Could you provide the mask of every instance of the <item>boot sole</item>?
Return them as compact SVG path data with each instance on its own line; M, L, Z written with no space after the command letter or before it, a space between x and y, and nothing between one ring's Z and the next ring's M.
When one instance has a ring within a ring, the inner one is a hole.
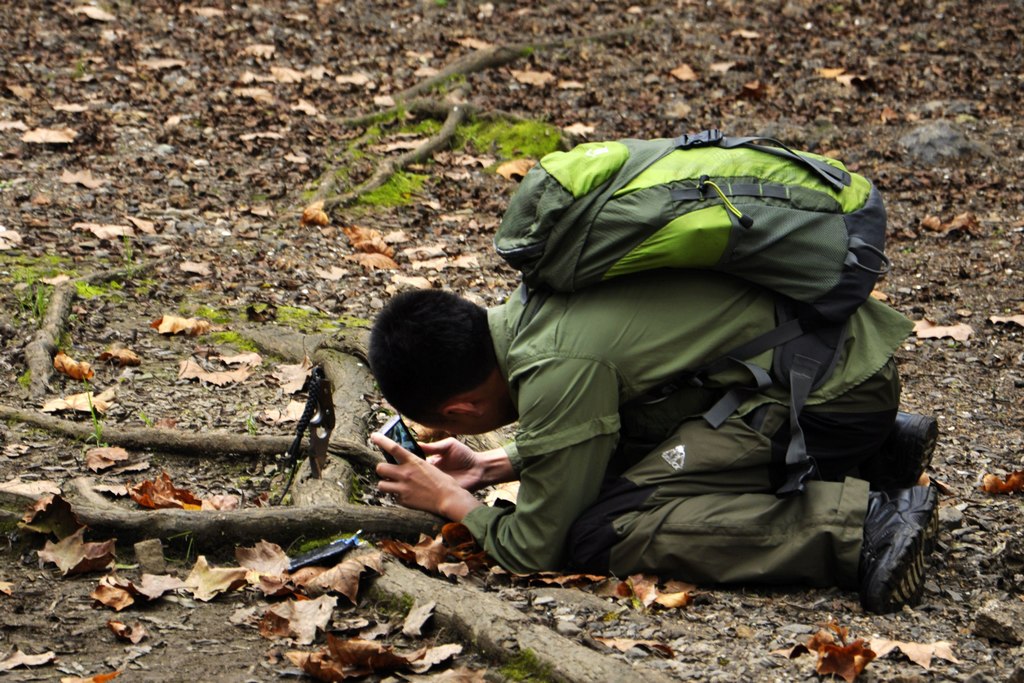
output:
M893 574L895 578L895 585L892 589L890 607L898 607L904 604L914 606L918 604L923 592L926 560L932 552L939 525L938 518L938 508L937 501L927 524L920 536L915 540L913 549Z
M890 578L885 587L885 596L875 605L865 604L865 609L872 612L885 613L896 611L904 605L914 606L918 604L923 593L926 561L932 551L939 526L937 500L935 500L929 519L923 528L911 541L909 547L900 558L890 574ZM862 603L866 602L862 594Z

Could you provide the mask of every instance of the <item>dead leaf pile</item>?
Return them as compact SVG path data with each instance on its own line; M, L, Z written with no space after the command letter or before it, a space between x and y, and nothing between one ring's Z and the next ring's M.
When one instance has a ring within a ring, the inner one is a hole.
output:
M129 496L141 506L152 509L175 508L190 510L202 510L202 501L190 492L174 486L168 473L164 470L158 479L142 481L138 484L127 484Z
M847 645L848 630L833 620L827 626L827 630L823 628L810 638L806 644L800 644L787 651L776 652L792 659L805 653L817 653L816 672L820 675L838 675L849 683L855 680L869 663L877 656L864 639L858 639Z
M642 574L636 574L623 581L613 579L599 589L596 594L605 597L612 597L626 600L644 608L648 608L655 605L669 609L685 607L692 602L696 586L678 581L669 581L664 584L664 590L659 588L659 579L654 576Z
M378 544L386 552L403 561L413 563L431 572L438 572L446 576L466 576L470 571L490 566L492 562L477 544L468 529L460 523L448 523L443 526L440 534L433 538L426 535L421 535L418 543L414 545L392 539L385 539Z
M377 673L409 671L420 675L434 666L462 652L462 645L450 644L423 648L407 654L397 652L390 646L364 639L343 639L327 634L327 648L313 653L292 651L285 654L292 663L317 680L324 681L337 681L368 676Z
M355 261L368 270L381 269L397 269L398 265L393 261L394 249L384 241L383 234L378 230L353 226L341 228L348 238L352 247L357 253L346 256L347 259Z

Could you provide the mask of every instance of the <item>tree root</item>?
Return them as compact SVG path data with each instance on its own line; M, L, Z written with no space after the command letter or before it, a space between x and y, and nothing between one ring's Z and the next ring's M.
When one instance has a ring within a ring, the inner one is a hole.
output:
M42 325L25 347L24 352L31 378L29 390L32 398L40 398L47 392L53 372L53 360L59 338L77 291L77 285L82 284L88 285L122 279L131 275L126 271L120 271L96 273L79 279L66 281L57 285L50 298Z
M546 42L493 46L464 55L454 60L437 73L391 96L395 106L371 114L345 119L340 123L347 127L365 126L397 115L404 111L411 111L439 118L444 113L445 121L440 132L418 147L396 158L383 160L369 179L358 186L341 194L333 195L339 165L331 165L320 177L314 201L324 201L323 209L327 211L349 204L363 195L384 185L393 174L428 158L452 140L458 126L469 116L480 116L497 119L497 114L481 114L480 108L462 100L465 88L458 88L442 97L432 98L420 97L425 93L443 86L453 79L509 64L536 51L575 45L588 42L602 42L631 35L643 29L645 24L633 28ZM511 114L501 114L500 118L516 121L523 120Z
M325 211L351 203L359 197L384 185L393 174L415 163L425 160L451 141L459 124L465 119L465 108L460 104L452 104L449 108L445 121L440 131L415 149L405 153L396 158L383 161L371 177L359 186L341 194L324 199L323 207ZM321 182L321 193L329 192L332 184L328 182ZM321 178L333 178L337 168L331 168Z
M659 683L668 683L669 677L648 668L640 672L621 660L594 652L545 626L533 622L530 617L504 601L499 595L429 577L390 559L383 575L375 578L369 596L405 600L411 597L418 603L435 602L434 615L445 626L459 633L462 641L471 643L489 656L500 661L509 661L521 654L531 653L546 677L558 681L578 683L641 680Z
M378 507L350 504L303 506L288 506L222 511L207 510L199 511L175 509L129 510L109 501L93 489L88 479L75 479L75 492L66 496L78 519L92 530L113 535L123 542L188 535L194 546L201 551L222 550L226 547L265 540L287 546L298 538L319 538L361 530L368 534L417 537L419 533L436 534L442 522L438 517L422 512L395 507ZM7 493L4 497L7 501L19 500L26 505L35 501L33 497ZM10 518L14 513L12 502L8 502L6 517Z
M294 437L290 436L250 436L227 432L212 431L199 433L173 429L155 428L128 428L104 427L103 439L110 444L133 450L157 451L197 457L223 456L272 457L286 452ZM0 419L12 420L40 428L52 433L86 443L94 438L94 431L91 424L77 423L29 410L21 410L0 404ZM372 467L381 461L381 456L360 442L342 437L332 437L329 452L364 467Z

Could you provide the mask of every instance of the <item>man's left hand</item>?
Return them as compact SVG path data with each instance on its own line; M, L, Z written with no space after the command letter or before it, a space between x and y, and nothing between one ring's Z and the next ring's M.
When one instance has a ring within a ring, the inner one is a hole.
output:
M451 476L407 450L381 433L373 433L370 441L393 457L399 464L381 463L377 465L376 472L381 480L378 485L379 490L393 495L398 503L406 507L431 512L455 521L461 521L469 511L482 504Z

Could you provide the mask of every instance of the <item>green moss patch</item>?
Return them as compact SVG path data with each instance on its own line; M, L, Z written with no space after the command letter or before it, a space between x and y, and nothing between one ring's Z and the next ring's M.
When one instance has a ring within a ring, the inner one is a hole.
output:
M496 153L504 160L525 157L538 159L549 153L558 150L562 135L556 127L537 121L529 121L513 123L501 121L477 121L458 128L457 142L460 148L470 147L479 153Z
M414 196L420 192L429 176L425 175L406 172L396 172L384 185L359 197L358 203L366 206L381 207L388 207L403 206L411 204Z
M500 673L510 680L528 683L545 683L553 680L550 666L543 664L532 650L525 649L515 657L507 660L504 666L500 669Z

